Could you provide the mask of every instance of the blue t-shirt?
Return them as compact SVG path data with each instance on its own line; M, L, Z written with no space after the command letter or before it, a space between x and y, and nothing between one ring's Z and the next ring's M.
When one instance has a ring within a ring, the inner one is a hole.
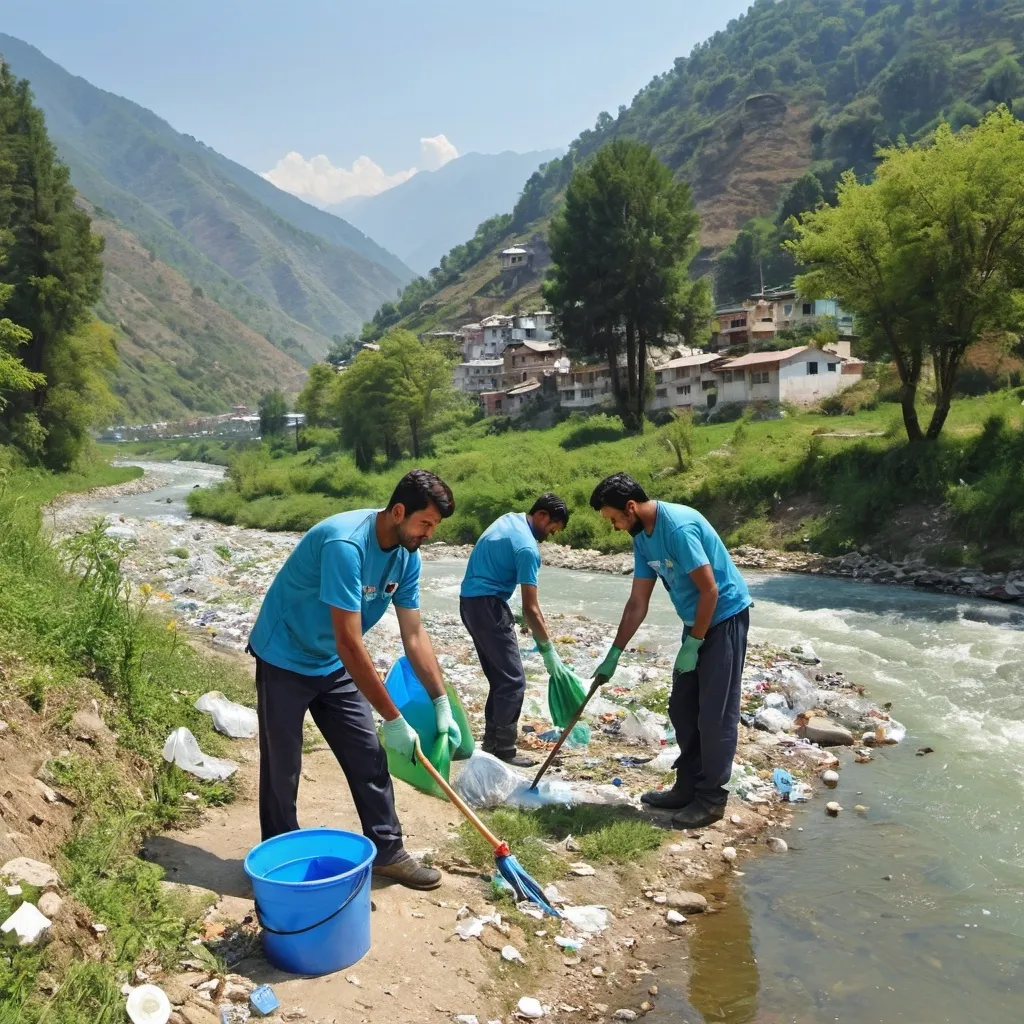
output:
M487 528L476 543L469 559L461 590L461 596L469 598L495 596L508 601L518 584L537 586L541 558L539 544L534 535L527 515L523 513L508 513L495 521Z
M657 517L651 537L644 532L634 538L635 577L643 579L660 578L667 588L676 611L687 627L693 625L699 594L698 589L688 574L706 564L711 566L719 591L718 600L712 621L714 625L748 608L752 603L746 584L717 533L704 516L694 509L684 505L657 502Z
M379 621L392 600L397 607L415 609L419 607L420 554L398 546L385 552L377 541L375 527L377 510L365 509L342 513L323 520L305 534L283 565L268 590L250 636L249 645L261 659L280 668L307 675L327 675L341 668L330 612L332 606L345 611L361 612L363 634Z

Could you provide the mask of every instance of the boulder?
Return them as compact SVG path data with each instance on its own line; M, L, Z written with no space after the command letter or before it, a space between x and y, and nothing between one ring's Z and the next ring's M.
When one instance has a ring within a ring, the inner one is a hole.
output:
M796 734L800 737L824 747L837 746L853 746L855 741L852 733L844 727L826 718L818 717L809 717L804 725L797 728Z
M668 894L667 905L672 909L684 913L697 914L705 912L708 907L708 901L703 895L693 892L676 892Z
M63 904L62 898L54 892L46 892L39 898L37 906L40 912L46 917L53 920L60 914Z
M45 863L21 856L7 862L0 868L0 876L15 882L24 884L43 889L55 888L61 885L59 876L54 868Z

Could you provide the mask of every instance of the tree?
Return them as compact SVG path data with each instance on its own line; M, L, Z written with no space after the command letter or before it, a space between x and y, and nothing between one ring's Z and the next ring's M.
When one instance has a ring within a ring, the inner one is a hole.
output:
M333 394L338 378L338 373L330 363L314 363L309 369L307 380L295 403L297 411L304 413L308 426L322 426L328 423Z
M633 141L616 140L601 148L591 162L575 171L567 188L564 206L551 224L550 237L553 265L544 293L552 307L560 333L570 350L581 355L608 359L614 399L626 429L639 430L644 420L649 346L667 334L678 330L692 301L706 302L706 290L689 279L688 266L697 252L699 220L687 184L676 181L648 146ZM624 375L619 362L625 357Z
M688 410L675 412L673 421L664 429L663 441L666 446L674 455L677 465L677 472L681 473L685 472L688 460L692 455L694 444L692 413Z
M112 335L95 325L92 310L100 295L102 239L92 234L89 216L77 207L68 168L59 162L47 134L42 113L34 106L27 82L16 80L7 65L0 61L0 290L10 327L6 327L2 358L6 379L25 385L7 389L0 418L0 443L15 444L27 457L59 470L71 466L89 440L88 429L110 415L113 403L105 378L114 358ZM10 359L16 359L23 367L16 371Z
M349 332L343 336L337 335L333 337L331 347L326 357L326 362L336 367L350 361L358 350L360 342L357 334Z
M384 358L380 351L364 350L355 357L349 367L340 375L334 391L330 412L331 418L339 424L342 443L352 451L357 467L362 470L370 469L377 453L382 450L387 456L398 453L397 439L401 424L392 399L393 392Z
M956 378L967 350L984 335L1004 335L1024 331L1024 176L1024 126L1001 107L975 128L966 128L957 134L943 124L925 144L885 149L875 182L860 185L851 173L841 183L836 206L825 206L794 227L798 237L788 246L808 271L796 284L809 298L833 294L858 315L862 334L894 361L900 378L904 422L909 440L938 439L948 415ZM935 406L926 432L921 430L915 402L925 359L931 359L935 377Z
M288 410L286 398L281 390L277 389L265 393L260 396L258 407L259 411L261 436L266 438L281 434L285 431L286 417Z

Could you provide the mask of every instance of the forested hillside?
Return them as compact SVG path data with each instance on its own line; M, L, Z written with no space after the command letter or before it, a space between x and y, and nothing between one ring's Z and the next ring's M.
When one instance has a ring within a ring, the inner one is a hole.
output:
M549 162L528 180L512 212L482 224L473 243L457 247L430 278L412 283L396 306L380 311L371 335L398 321L415 329L499 307L538 289L538 279L512 295L497 287L497 253L511 243L544 231L575 167L612 138L627 137L647 142L675 174L689 181L702 216L702 270L733 243L745 225L748 234L725 259L717 298L729 298L754 285L748 274L761 261L777 257L777 214L802 210L831 191L843 169L870 175L877 146L923 135L944 117L957 126L974 123L1001 101L1024 108L1024 77L1019 60L1024 44L1024 0L757 0L750 10L657 77L614 115L602 111L593 127L573 141L564 157ZM765 270L785 276L788 267L781 261Z

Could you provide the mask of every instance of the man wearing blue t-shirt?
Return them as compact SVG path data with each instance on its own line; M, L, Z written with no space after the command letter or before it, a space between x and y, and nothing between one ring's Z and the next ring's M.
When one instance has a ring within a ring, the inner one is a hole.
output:
M564 528L570 516L566 505L556 494L542 494L528 513L508 513L492 523L477 541L469 559L461 590L460 615L474 642L490 690L485 707L485 728L483 750L513 765L529 767L537 762L517 754L518 723L526 687L526 678L520 654L515 621L508 602L518 585L521 589L523 616L535 639L548 671L553 673L560 664L538 602L538 575L541 563L539 543Z
M385 510L363 509L331 516L306 532L270 586L250 635L249 650L255 655L260 747L260 821L263 840L298 828L296 804L301 766L304 717L307 709L335 755L347 779L364 834L377 846L373 873L415 889L436 889L441 883L440 873L413 860L404 849L386 757L376 734L371 707L384 719L383 732L389 747L412 759L416 734L395 707L363 643L363 636L394 603L405 652L434 703L438 733L448 732L454 746L460 742L459 728L453 721L439 666L419 613L420 544L431 537L438 524L454 512L453 492L437 476L424 470L413 470L400 480Z
M738 740L742 672L745 658L751 599L746 585L716 531L700 513L687 506L650 500L642 487L626 473L617 473L599 483L589 503L618 530L627 530L633 537L635 564L632 588L611 650L594 675L604 683L614 675L620 655L645 618L656 582L660 577L684 626L682 642L675 660L669 714L682 753L674 765L678 778L671 789L646 793L641 799L650 806L678 811L672 823L680 828L700 828L722 819L728 794L727 788Z

